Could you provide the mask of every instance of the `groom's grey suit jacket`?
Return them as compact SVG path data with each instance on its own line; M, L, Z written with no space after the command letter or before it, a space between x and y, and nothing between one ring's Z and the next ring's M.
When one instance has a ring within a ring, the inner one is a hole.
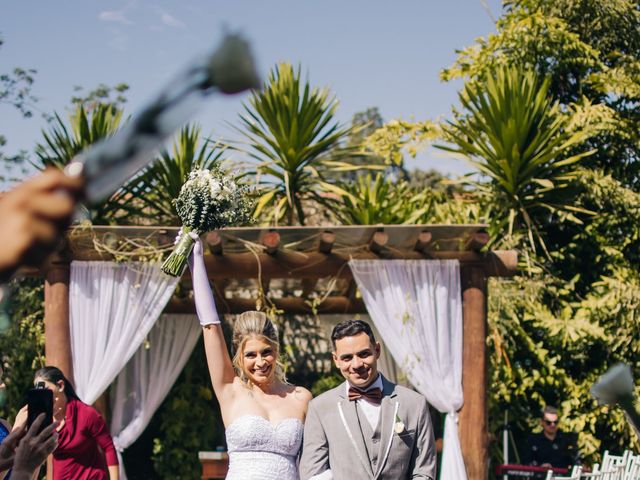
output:
M374 432L362 415L358 415L355 401L349 401L345 383L317 397L310 402L305 422L304 439L300 468L301 480L307 480L330 469L335 480L394 480L414 478L436 479L436 455L432 424L426 399L421 395L409 389L392 383L383 378L383 396L378 425Z

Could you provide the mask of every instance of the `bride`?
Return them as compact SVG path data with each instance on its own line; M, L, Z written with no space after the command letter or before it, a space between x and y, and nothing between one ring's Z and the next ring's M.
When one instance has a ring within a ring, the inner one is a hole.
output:
M296 460L302 443L303 424L311 394L307 389L286 383L282 366L278 361L279 347L277 328L263 312L251 311L241 314L235 322L233 330L233 360L229 357L206 271L202 243L197 239L189 264L192 273L194 294L197 313L203 332L207 362L214 391L219 402L225 427L229 461L228 479L239 480L262 479L295 480L299 478Z

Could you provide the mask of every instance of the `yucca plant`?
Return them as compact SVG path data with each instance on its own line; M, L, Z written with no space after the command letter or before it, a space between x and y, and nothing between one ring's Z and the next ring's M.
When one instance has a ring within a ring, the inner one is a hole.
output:
M35 166L41 168L52 166L63 168L79 153L92 144L98 141L111 136L117 132L121 123L123 111L111 105L99 104L88 114L83 105L78 106L69 117L69 129L57 113L54 114L54 121L49 131L42 131L44 141L37 144L35 153L37 158Z
M460 155L467 160L483 174L478 181L470 182L489 199L493 211L492 228L493 232L512 235L516 229L524 231L533 250L539 245L547 253L541 229L545 223L557 218L580 222L576 213L588 213L573 202L571 182L576 176L576 163L593 151L572 155L572 149L591 135L588 130L570 134L566 128L569 120L561 111L558 103L549 96L549 79L540 80L534 72L518 67L503 67L483 82L468 82L459 96L464 112L444 126L445 138L451 145L437 145L442 149Z
M69 117L69 123L68 127L58 114L54 114L54 121L49 131L43 131L43 142L36 145L35 153L37 160L33 163L36 168L43 169L48 167L63 168L78 154L91 145L116 133L121 125L123 111L113 105L99 104L88 114L82 105L78 106ZM118 191L112 197L106 200L99 205L92 205L88 212L93 223L110 223L128 214L121 207Z
M427 192L419 192L412 190L406 181L392 181L379 172L374 176L370 174L361 175L353 182L341 186L347 194L341 196L341 200L336 206L334 212L341 222L345 224L363 225L384 224L414 224L427 215L432 206L432 196Z
M226 148L217 142L202 138L200 126L195 125L185 125L175 138L171 151L165 150L160 153L159 158L134 177L124 188L126 195L122 195L123 201L129 204L137 210L140 219L152 219L154 223L169 225L180 225L181 221L172 202L179 195L180 191L190 172L194 170L208 170L222 162Z
M337 156L347 156L353 153L345 149L339 150L341 142L350 131L350 127L343 127L333 118L339 102L325 89L312 88L308 81L302 81L299 66L296 71L289 63L281 63L272 70L266 83L260 91L254 91L240 118L242 127L237 130L246 138L247 152L256 163L253 173L257 176L260 194L256 204L255 217L263 215L276 222L285 219L288 224L305 224L304 202L310 201L325 205L334 205L336 196L348 194L325 175L330 171L350 171L359 168L346 162L335 160Z

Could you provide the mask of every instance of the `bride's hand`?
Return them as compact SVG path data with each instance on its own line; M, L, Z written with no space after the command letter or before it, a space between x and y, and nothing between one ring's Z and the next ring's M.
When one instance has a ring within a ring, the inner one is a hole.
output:
M204 251L202 242L199 236L195 236L195 238L192 236L194 239L194 245L192 250L188 258L188 263L190 270L193 275L194 267L194 258L198 258L199 261L201 258L204 263ZM182 228L179 233L179 236L183 235Z
M201 239L198 237L194 240L193 255L202 257L204 256L204 252L203 245Z

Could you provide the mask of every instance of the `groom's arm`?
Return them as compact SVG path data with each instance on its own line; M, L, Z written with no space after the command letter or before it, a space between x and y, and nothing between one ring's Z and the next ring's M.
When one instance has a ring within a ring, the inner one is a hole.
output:
M432 424L428 406L426 399L423 398L419 416L417 436L412 455L412 461L411 465L413 466L410 477L416 479L425 479L434 480L436 477L436 453L435 442Z
M303 448L300 464L300 474L301 480L307 480L330 469L329 458L329 447L325 432L312 401L309 406L305 421Z

